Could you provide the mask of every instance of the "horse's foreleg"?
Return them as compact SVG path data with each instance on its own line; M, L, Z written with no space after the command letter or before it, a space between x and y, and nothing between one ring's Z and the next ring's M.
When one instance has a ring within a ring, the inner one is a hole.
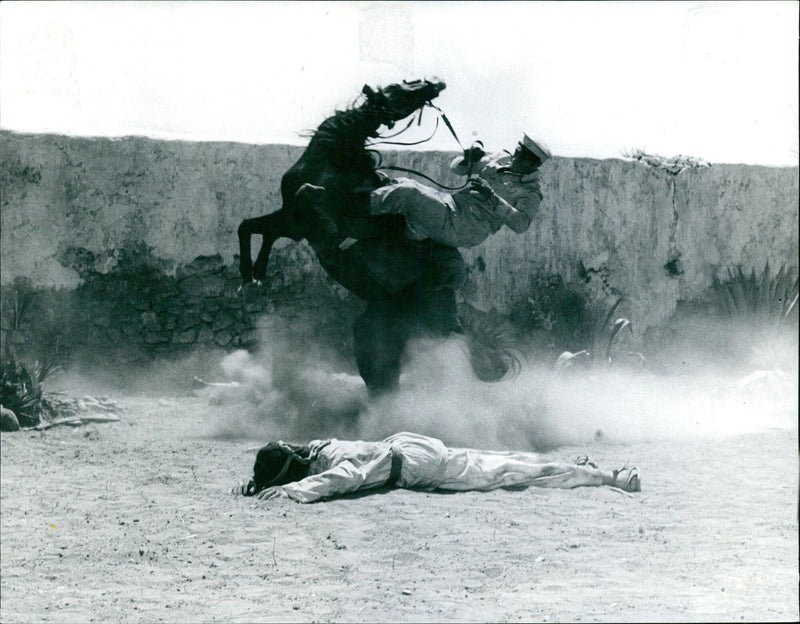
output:
M353 328L354 354L359 372L371 396L376 397L396 390L399 382L402 353L408 338L407 325L399 318L391 300L368 303L367 310L356 321Z

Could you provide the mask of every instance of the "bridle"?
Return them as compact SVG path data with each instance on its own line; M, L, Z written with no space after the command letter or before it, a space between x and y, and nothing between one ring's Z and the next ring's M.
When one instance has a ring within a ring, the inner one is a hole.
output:
M443 110L428 100L419 110L419 114L411 117L405 126L399 131L393 134L380 137L377 141L371 142L369 146L382 144L410 146L417 145L430 141L438 130L440 117L463 152L466 152L453 126ZM427 138L413 142L386 141L385 139L397 137L409 129L416 119L417 125L421 125L423 112L425 107L430 107L437 111L439 115L436 119L436 124L433 131ZM466 188L469 184L469 178L472 173L473 162L469 161L469 168L467 176L468 180L462 185L453 187L442 184L429 176L413 169L392 165L381 165L383 155L377 150L367 150L377 156L378 162L374 169L379 170L389 170L406 172L423 178L443 189L456 191Z

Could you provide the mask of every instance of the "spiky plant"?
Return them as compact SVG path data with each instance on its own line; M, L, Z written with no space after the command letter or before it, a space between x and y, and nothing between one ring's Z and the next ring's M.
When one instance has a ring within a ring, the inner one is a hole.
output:
M10 291L4 299L3 322L4 320L5 330L19 330L21 327L26 314L32 303L33 295L30 280L19 277L15 279Z
M36 362L29 368L10 354L6 354L0 367L0 404L16 413L20 426L36 426L44 420L49 420L56 415L56 409L52 402L44 395L43 381L56 367L49 362L43 364Z
M623 333L626 329L632 334L633 327L631 321L624 317L617 317L618 309L626 298L621 296L606 310L603 303L596 303L591 317L595 319L592 328L589 348L574 353L567 351L560 354L556 362L556 371L581 365L611 365L616 361L618 352L615 348L618 342L622 339ZM625 355L634 357L641 362L645 360L641 354L634 352L625 352Z
M623 330L628 329L632 335L633 327L629 319L622 317L615 318L619 308L625 299L625 296L620 296L602 316L600 314L592 336L593 340L593 352L597 358L602 354L603 361L610 364L612 361L612 355L615 344L622 336Z
M772 275L768 261L759 276L753 268L748 276L740 266L727 269L727 278L724 282L714 276L713 287L719 307L724 314L730 318L763 324L770 328L778 328L784 325L789 317L796 312L798 301L798 279L794 270L782 265L777 274Z

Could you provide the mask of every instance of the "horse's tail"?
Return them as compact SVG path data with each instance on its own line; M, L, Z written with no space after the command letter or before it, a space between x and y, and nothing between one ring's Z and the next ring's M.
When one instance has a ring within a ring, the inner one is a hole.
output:
M477 378L485 382L496 382L517 377L521 371L524 357L518 346L512 330L505 324L491 319L487 316L470 313L462 316L460 320L463 328L469 361L472 369Z

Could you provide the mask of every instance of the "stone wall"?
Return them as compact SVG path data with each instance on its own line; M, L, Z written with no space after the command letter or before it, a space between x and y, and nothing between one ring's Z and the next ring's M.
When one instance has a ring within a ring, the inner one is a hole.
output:
M242 219L270 212L280 207L279 185L283 172L302 154L302 148L282 145L165 141L136 137L116 139L0 133L0 153L3 337L18 345L108 346L132 344L143 353L164 353L200 345L227 347L252 345L260 327L285 324L295 331L322 332L339 345L349 341L349 325L362 304L325 276L307 244L280 240L273 250L265 296L248 304L235 294L238 285L236 229ZM519 302L535 296L540 279L556 275L566 283L594 281L606 293L627 295L638 332L665 323L680 301L706 301L714 275L736 264L760 270L767 263L798 268L798 169L729 165L684 170L676 175L635 161L554 158L542 169L544 200L530 230L521 236L504 229L476 248L462 251L470 270L463 294L465 301L478 309L506 314ZM446 171L452 152L385 152L384 162L414 168L448 185L458 182Z
M636 162L617 160L555 159L545 170L543 184L544 201L531 229L520 237L504 228L480 247L464 251L474 269L472 296L478 306L508 309L513 301L530 292L532 278L544 274L560 275L567 282L598 276L607 290L627 296L639 331L661 324L672 315L679 301L707 301L713 278L735 265L760 271L768 261L774 269L783 264L798 269L798 169L729 165L684 170L677 175Z

